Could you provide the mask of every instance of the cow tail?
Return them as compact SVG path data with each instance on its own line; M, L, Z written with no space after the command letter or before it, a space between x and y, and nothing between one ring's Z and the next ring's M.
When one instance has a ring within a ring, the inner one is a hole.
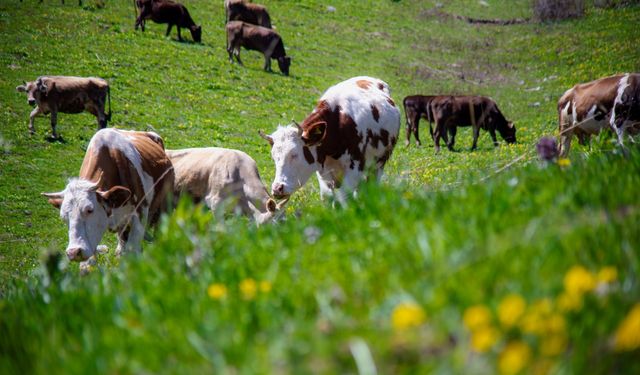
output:
M112 113L111 107L110 92L110 88L111 87L107 86L107 94L108 106L109 110L105 117L106 117L107 121L111 121Z

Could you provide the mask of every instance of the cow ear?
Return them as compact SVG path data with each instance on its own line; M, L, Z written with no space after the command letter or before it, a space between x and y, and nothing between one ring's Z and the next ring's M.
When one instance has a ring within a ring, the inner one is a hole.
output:
M45 93L49 90L49 88L46 83L42 79L38 79L38 81L37 86L40 92Z
M514 127L514 123L512 122L508 122L507 124L510 129L513 129Z
M128 188L121 186L115 186L106 191L96 191L97 196L101 198L110 208L117 208L122 206L129 200L131 196L131 192Z
M268 142L269 142L270 145L273 146L274 142L272 137L267 135L263 132L260 129L259 131L259 135Z
M266 202L266 207L268 211L273 213L274 212L277 210L277 205L274 199L270 198L268 198L268 200Z
M326 126L327 126L326 122L318 122L309 126L303 131L302 135L302 139L307 146L311 146L320 143L324 139L326 132Z
M47 197L48 199L48 203L52 204L55 208L60 209L61 206L63 201L63 192L58 192L54 193L41 193L41 195Z
M24 85L20 85L16 87L16 90L19 92L25 92L27 91L26 87L26 83L22 84Z

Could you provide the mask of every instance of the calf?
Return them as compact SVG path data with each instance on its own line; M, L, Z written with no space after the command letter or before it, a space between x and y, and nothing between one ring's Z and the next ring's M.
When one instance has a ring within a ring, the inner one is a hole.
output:
M265 58L264 71L271 71L271 59L276 59L282 73L288 77L291 58L287 57L282 39L275 31L264 27L253 25L240 21L231 21L226 24L227 40L227 50L230 62L233 63L233 55L235 55L236 59L241 66L242 64L240 57L240 46L250 50L256 50L263 53Z
M627 73L606 77L590 82L576 85L565 92L558 102L559 127L560 137L559 147L561 156L566 156L569 152L572 136L577 135L580 144L587 144L591 135L598 134L603 128L610 128L616 133L619 145L623 145L623 132L633 134L638 132L640 127L640 74Z
M201 26L196 25L192 19L187 9L184 5L168 0L137 0L136 5L141 10L135 24L135 30L139 25L144 32L144 20L149 19L159 24L168 23L166 36L169 36L171 30L174 25L177 26L178 39L182 41L180 28L186 28L190 30L193 40L199 44L201 41Z
M251 217L259 224L273 220L280 207L276 203L269 195L260 177L255 161L246 153L236 150L222 148L210 147L208 148L195 148L179 150L167 150L166 152L173 165L176 176L174 187L174 194L188 194L197 202L204 200L207 206L213 211L218 213L231 208L237 213L241 213Z
M354 77L330 88L323 94L314 110L303 122L301 126L279 127L272 135L259 134L271 144L271 155L275 163L276 171L271 193L277 198L288 197L307 182L312 173L316 172L320 188L321 197L334 195L339 202L344 204L348 193L356 190L358 183L367 176L366 172L374 172L379 181L385 164L391 155L397 141L400 124L400 112L389 95L389 86L379 79L368 77Z
M262 5L250 3L243 0L225 0L225 6L226 22L237 20L256 25L268 28L272 28L270 17L266 8Z
M26 92L29 105L37 107L30 113L29 130L31 134L35 134L34 119L37 115L51 113L52 138L58 138L56 130L58 112L65 113L79 113L86 111L97 117L99 129L106 127L108 122L111 118L110 91L108 83L104 79L89 77L90 78L59 76L41 76L34 81L25 83L15 88L19 92ZM105 114L105 105L108 99L109 105L109 113Z
M130 251L139 252L146 225L155 223L159 215L166 207L166 200L172 192L174 180L174 173L170 161L165 154L162 140L156 133L117 130L108 128L98 131L90 141L80 170L79 177L71 179L64 190L56 193L42 193L49 198L49 203L60 209L60 216L68 223L69 233L69 241L66 252L70 260L85 261L94 256L97 246L106 230L117 232L118 240L116 255Z
M407 147L410 143L411 132L413 133L416 140L416 145L420 146L421 142L419 138L419 124L420 118L425 118L429 123L429 129L431 137L433 138L433 128L432 130L433 114L431 108L431 102L436 96L413 95L405 97L403 101L406 119L406 140L405 144Z
M480 129L488 130L496 147L498 144L495 133L496 129L507 143L516 143L516 129L512 122L506 120L494 101L488 97L476 96L439 96L431 99L430 106L435 124L435 129L433 133L433 138L437 153L440 149L440 137L444 138L449 150L453 150L457 126L473 126L473 141L472 150L476 149ZM451 138L447 139L447 131Z

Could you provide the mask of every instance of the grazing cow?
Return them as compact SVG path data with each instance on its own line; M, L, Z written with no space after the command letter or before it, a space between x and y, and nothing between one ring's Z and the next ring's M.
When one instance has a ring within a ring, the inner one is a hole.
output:
M109 128L98 131L91 140L87 149L78 178L71 179L64 190L56 193L42 193L49 198L49 203L60 209L60 216L68 223L69 233L69 241L66 252L70 260L87 260L93 256L106 229L117 233L118 239L116 254L132 251L139 252L141 248L141 241L145 233L145 225L155 223L162 211L166 209L167 200L173 191L174 175L171 163L164 151L163 141L157 134L150 132L125 131Z
M264 6L262 5L250 3L242 0L225 0L225 6L226 22L237 20L256 25L268 28L272 28L270 17L268 12Z
M42 76L31 82L26 82L15 88L19 92L26 92L29 105L37 107L30 113L29 128L31 134L35 134L34 119L37 115L51 113L52 138L58 138L56 130L58 112L65 113L79 113L86 111L97 117L99 128L105 128L111 119L110 90L108 83L104 79L91 77L87 78L81 77L55 76ZM105 114L105 105L108 99L109 113Z
M400 123L400 112L391 98L388 85L379 79L368 77L354 77L330 88L323 94L314 110L303 122L301 126L279 127L272 135L259 134L271 144L271 154L276 166L276 171L271 193L277 198L288 197L307 182L312 173L316 171L320 187L321 197L334 195L340 203L345 203L348 192L355 191L359 182L370 172L374 172L379 181L385 164L391 155L398 138Z
M264 71L271 71L271 59L276 59L281 71L285 76L289 76L289 70L291 58L287 57L282 39L276 32L270 29L238 21L231 21L226 25L227 39L227 48L230 62L233 63L233 55L235 55L236 59L241 66L242 64L240 57L240 46L250 50L256 50L262 52L265 58Z
M574 133L578 138L580 144L587 144L591 135L598 134L603 128L610 128L616 133L619 145L623 145L623 133L636 134L640 128L640 74L634 73L627 73L601 78L591 82L576 85L565 92L558 102L560 142L560 156L566 156L569 151L572 137Z
M274 219L280 207L276 203L269 195L260 177L255 161L248 155L242 151L213 147L207 148L194 148L178 150L167 150L166 152L174 167L176 177L174 185L174 195L187 194L197 202L204 200L206 204L212 211L219 213L227 209L253 217L257 224L261 224Z
M432 99L437 98L437 96L414 95L405 97L403 101L406 119L406 140L405 144L407 147L410 143L411 132L413 133L416 140L416 145L420 147L421 143L419 137L419 124L420 118L425 118L429 123L430 136L433 138L433 128L432 130L433 115L430 104Z
M201 41L201 26L196 25L192 19L186 7L182 4L167 0L139 0L136 3L137 7L141 9L135 24L135 30L139 25L144 32L144 20L149 19L159 24L168 23L166 35L168 37L174 24L177 28L177 32L179 41L184 41L181 37L181 28L186 28L190 30L193 40L199 44Z
M430 105L435 125L433 136L436 152L440 151L440 137L444 138L449 150L453 150L457 126L473 126L473 141L472 150L476 149L480 129L488 130L496 147L498 144L495 133L496 129L507 143L516 143L516 129L513 123L506 120L494 101L488 97L476 96L439 96L432 99ZM447 131L451 138L447 139Z

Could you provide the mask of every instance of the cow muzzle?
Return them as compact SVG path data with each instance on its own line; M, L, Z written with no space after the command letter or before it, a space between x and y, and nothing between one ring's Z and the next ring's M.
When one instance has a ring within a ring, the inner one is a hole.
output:
M277 199L283 199L289 197L290 194L286 193L285 192L285 188L284 184L280 183L274 183L272 186L272 195Z
M70 261L82 261L87 259L89 258L83 255L87 253L80 247L76 247L74 248L69 248L65 251Z
M28 104L32 106L35 106L36 104L36 100L34 99L28 99Z

